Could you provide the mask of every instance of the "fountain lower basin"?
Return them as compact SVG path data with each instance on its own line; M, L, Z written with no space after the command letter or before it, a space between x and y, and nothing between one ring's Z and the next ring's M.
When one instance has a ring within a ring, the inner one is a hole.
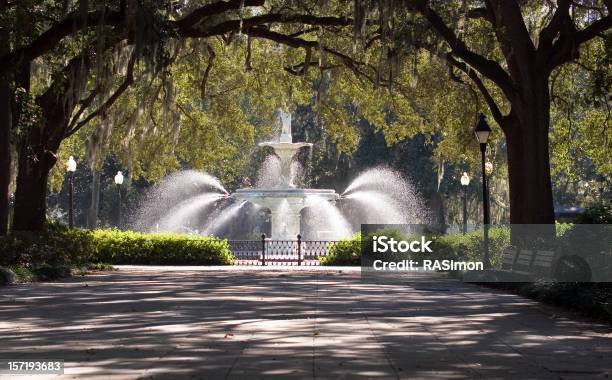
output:
M270 238L274 240L295 240L300 231L300 213L302 209L309 207L321 202L336 201L340 196L332 189L314 189L292 188L242 188L231 194L232 198L242 201L247 201L259 206L270 210L271 214L271 224L272 228Z

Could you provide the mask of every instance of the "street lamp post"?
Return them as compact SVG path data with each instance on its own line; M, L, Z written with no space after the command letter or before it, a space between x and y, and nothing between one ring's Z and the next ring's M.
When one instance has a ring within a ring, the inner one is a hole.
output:
M117 186L118 194L118 222L117 224L119 228L121 225L121 205L122 201L121 200L121 185L123 184L124 178L124 177L121 171L118 171L115 177L114 176L114 181Z
M487 143L491 130L486 120L485 114L480 113L478 121L475 127L475 134L480 146L481 155L483 202L483 218L484 228L483 247L484 251L483 260L483 264L485 268L490 268L489 247L488 231L490 223L490 218L488 190L487 182L485 156L487 145Z
M73 156L70 156L66 164L66 170L68 174L69 182L69 228L74 228L74 187L73 182L74 176L77 166L77 164Z
M463 234L465 235L467 232L467 188L470 182L470 178L467 173L468 172L463 172L463 174L460 179L460 182L462 186L464 191L463 196Z

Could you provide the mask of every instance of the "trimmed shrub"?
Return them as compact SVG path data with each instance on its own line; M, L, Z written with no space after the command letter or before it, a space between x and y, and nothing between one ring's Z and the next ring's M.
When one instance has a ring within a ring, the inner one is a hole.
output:
M23 265L27 266L33 263L66 264L70 264L83 263L92 260L91 255L95 252L91 232L75 229L70 229L54 225L50 225L45 231L37 233L27 232L16 232L7 237L0 238L0 265Z
M361 259L361 234L357 233L350 239L342 240L329 247L327 256L321 257L319 260L321 265L332 266L359 266Z
M0 265L8 266L13 265L35 269L44 264L52 266L63 265L78 267L90 263L160 265L232 265L235 259L230 250L228 242L214 237L206 237L178 234L149 234L115 230L105 230L85 231L51 224L43 233L15 233L0 239Z
M480 261L483 257L483 230L475 230L464 235L459 234L455 235L445 235L437 236L433 241L431 245L433 252L428 258L442 260L446 259L470 261ZM510 229L507 227L493 227L489 229L489 255L491 263L494 267L500 263L503 251L510 243Z
M147 234L128 231L106 230L97 230L92 233L96 251L95 255L97 262L101 262L113 264L138 264L161 265L232 265L235 259L231 252L227 241L213 237L204 237L189 235L164 233L156 234Z

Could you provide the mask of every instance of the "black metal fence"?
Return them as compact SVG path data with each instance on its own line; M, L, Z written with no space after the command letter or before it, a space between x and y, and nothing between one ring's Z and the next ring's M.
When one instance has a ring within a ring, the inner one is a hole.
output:
M237 259L236 265L300 265L310 266L319 265L319 258L327 255L332 247L339 242L335 241L325 241L321 240L313 241L302 241L299 234L296 240L271 240L262 235L262 239L258 241L254 240L230 240L229 243L231 251Z

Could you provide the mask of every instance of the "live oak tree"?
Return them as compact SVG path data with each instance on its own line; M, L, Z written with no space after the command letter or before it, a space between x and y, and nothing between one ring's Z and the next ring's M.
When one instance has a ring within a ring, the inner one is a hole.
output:
M18 166L22 172L21 179L22 184L29 179L33 188L30 192L39 191L46 187L39 178L41 167L49 166L53 151L44 147L45 140L51 137L42 130L43 113L36 101L37 96L51 108L53 101L52 91L43 97L46 90L36 84L32 85L32 64L35 60L52 51L61 52L66 55L78 54L79 47L60 43L62 38L83 28L76 16L78 12L70 12L62 6L69 3L38 2L30 1L17 2L3 1L0 5L0 18L3 48L0 57L0 77L5 90L0 93L0 107L10 112L2 112L3 117L0 121L0 130L3 136L0 151L0 177L2 181L0 185L0 234L6 231L8 196L8 183L10 178L11 158L13 163L19 159L11 156L10 140L20 156L29 158L28 164ZM76 62L61 65L56 63L49 66L56 70L56 77L75 72ZM68 110L61 104L56 111L49 109L46 116L53 118ZM93 21L100 16L100 12L92 12L91 16L85 11L81 20ZM66 89L66 85L58 81L47 88L54 91ZM39 198L28 207L33 210L41 211L39 205L44 202L44 192L43 199ZM22 186L20 194L27 193L31 190ZM22 218L31 215L36 218L29 210L20 210L26 211ZM57 146L56 141L47 141L50 147ZM67 95L67 101L72 102L71 95ZM55 94L59 100L61 94ZM50 76L50 72L45 73Z
M0 72L11 76L20 91L25 91L24 104L36 111L38 117L29 119L31 126L24 122L25 113L16 118L22 122L17 127L19 159L13 226L14 230L40 230L44 226L46 205L45 201L49 172L56 162L58 149L63 140L76 132L94 118L104 114L132 83L136 61L142 61L148 71L155 73L172 60L165 45L167 39L224 37L229 38L246 30L260 30L264 38L274 39L283 38L280 34L268 35L269 24L275 22L283 23L340 25L348 23L346 18L336 17L320 18L306 14L262 13L245 18L243 12L250 6L263 5L263 1L244 1L193 3L175 7L171 3L161 2L144 5L136 1L103 2L99 3L81 1L71 9L70 2L32 3L39 6L29 9L27 4L11 4L4 9L3 17L14 10L13 20L24 13L33 19L48 10L55 17L45 17L46 22L39 23L43 33L33 33L23 40L18 38L21 33L15 28L11 29L15 38L14 49L0 57ZM92 77L100 73L92 69L101 66L107 51L125 42L133 47L123 82L112 91L104 91L104 81L93 81L94 85L89 85ZM32 62L47 55L55 55L57 59L76 50L76 55L65 65L57 64L50 85L34 93L30 91L30 69ZM24 80L18 82L15 67L23 68ZM6 130L13 128L9 124L1 126ZM97 100L99 107L92 107Z
M409 0L400 2L356 2L356 24L366 31L368 16L379 19L383 39L387 41L387 55L391 57L400 56L414 47L428 50L447 61L455 78L459 75L472 82L486 102L490 114L503 131L506 140L510 196L511 222L516 224L529 223L554 223L554 215L551 179L549 142L551 102L550 79L555 70L580 57L581 47L593 39L610 38L612 1L608 0L600 1L583 1L561 0L554 2L505 0L469 1L428 1Z

